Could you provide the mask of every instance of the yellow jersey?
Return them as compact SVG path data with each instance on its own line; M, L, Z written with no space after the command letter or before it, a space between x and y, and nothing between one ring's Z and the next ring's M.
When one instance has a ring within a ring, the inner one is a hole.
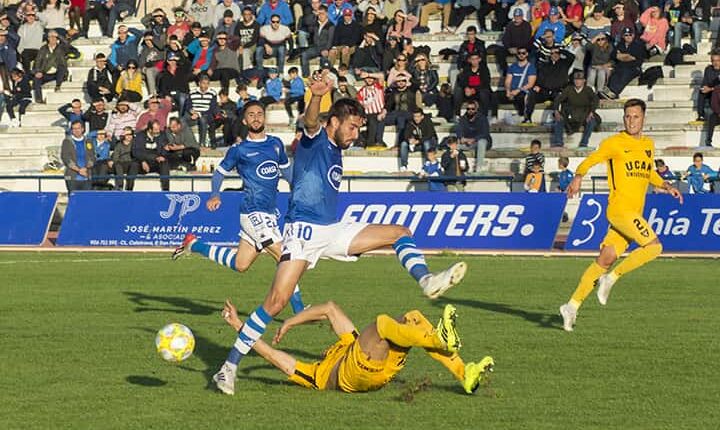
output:
M648 185L660 186L665 182L654 169L654 143L652 139L645 136L634 138L624 131L603 140L597 150L590 154L576 169L576 174L585 176L591 167L602 162L607 162L607 173L609 192L607 212L626 211L642 214Z

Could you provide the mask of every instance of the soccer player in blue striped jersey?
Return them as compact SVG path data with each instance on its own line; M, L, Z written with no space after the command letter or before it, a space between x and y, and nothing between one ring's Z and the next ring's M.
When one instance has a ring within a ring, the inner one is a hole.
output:
M222 203L220 190L224 177L236 170L243 180L244 196L240 206L240 239L237 249L206 244L198 239L194 234L188 234L172 256L174 260L187 253L193 252L198 253L219 264L241 272L246 271L264 249L278 261L281 255L281 246L282 236L278 226L278 213L276 205L277 187L281 173L287 178L290 172L290 164L282 142L278 137L265 135L265 108L260 102L251 101L244 107L243 120L248 129L248 137L242 142L232 145L213 174L211 198L206 202L207 209L212 212L218 209ZM296 285L290 301L295 314L304 309L299 289Z
M342 150L348 148L357 138L364 119L363 107L354 99L338 100L331 108L326 126L319 123L320 100L333 88L330 80L322 79L313 82L310 87L312 96L305 112L305 130L296 150L293 168L291 194L284 230L282 253L271 288L263 304L252 313L238 333L238 337L225 362L213 378L219 390L227 394L234 394L234 385L238 363L250 350L272 320L286 305L293 293L293 289L306 270L313 268L320 258L330 258L343 261L354 261L361 254L389 246L393 247L401 263L429 298L436 298L461 281L466 271L466 264L460 261L441 273L430 274L423 253L416 246L410 230L403 226L337 221L338 194L343 171Z

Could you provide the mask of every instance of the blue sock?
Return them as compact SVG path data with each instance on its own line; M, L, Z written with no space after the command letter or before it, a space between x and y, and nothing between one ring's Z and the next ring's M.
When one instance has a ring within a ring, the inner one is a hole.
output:
M429 273L424 256L421 250L418 249L413 238L408 236L404 236L396 241L393 247L401 263L410 274L416 281L420 281L420 279Z
M202 255L214 261L219 264L235 270L235 265L237 249L229 247L223 247L207 244L196 240L191 247L191 251Z
M302 300L300 290L298 285L296 285L293 293L290 298L290 302L294 315L304 310L305 306Z
M248 318L238 334L237 339L227 358L226 363L232 367L236 367L240 361L252 348L255 343L264 333L267 325L272 321L272 317L260 305Z

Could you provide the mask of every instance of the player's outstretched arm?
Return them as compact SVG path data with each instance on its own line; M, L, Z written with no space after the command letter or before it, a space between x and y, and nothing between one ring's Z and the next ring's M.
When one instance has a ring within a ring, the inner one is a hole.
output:
M654 186L662 189L669 194L675 198L679 200L680 204L683 204L684 199L682 194L677 188L673 187L670 183L666 181L653 169L650 174L650 178L649 180L650 184Z
M319 130L320 126L319 117L321 100L323 96L332 90L333 86L332 80L326 77L322 79L313 81L310 86L310 90L312 95L304 114L304 120L305 130L307 134L314 135Z
M605 140L600 145L597 150L593 152L577 167L575 175L567 190L567 194L569 198L575 197L580 190L583 178L594 165L605 162L612 157L618 145L612 143L610 140Z
M331 301L326 303L318 305L314 305L286 320L282 326L278 330L273 340L274 345L279 343L284 336L292 327L310 322L325 320L329 320L335 333L339 336L346 333L350 333L356 330L353 323L349 318L334 302Z

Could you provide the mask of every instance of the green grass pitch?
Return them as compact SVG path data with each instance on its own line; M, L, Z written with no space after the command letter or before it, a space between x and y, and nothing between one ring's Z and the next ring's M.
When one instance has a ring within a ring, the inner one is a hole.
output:
M600 308L593 293L580 313L575 333L563 333L557 309L567 299L589 259L561 258L464 257L470 268L464 282L438 301L427 301L393 257L367 257L354 264L324 261L306 275L301 284L307 304L335 300L361 329L379 313L400 314L417 307L434 322L447 302L457 304L463 356L469 362L492 354L497 364L488 387L481 387L474 396L464 395L449 374L420 350L411 353L406 369L382 391L355 395L307 390L287 383L283 375L254 355L243 360L234 398L222 395L209 388L209 378L224 358L235 336L219 317L222 301L229 296L245 315L261 301L273 276L274 262L263 256L247 274L238 274L195 256L175 262L160 254L1 253L0 260L0 429L200 429L209 428L268 429L398 429L643 428L718 428L720 421L720 298L716 260L659 260L627 276L616 285L607 307ZM154 332L170 321L187 324L198 339L194 356L177 366L162 361L154 350ZM294 328L280 346L302 360L318 356L335 339L326 323ZM446 268L456 257L429 257L430 269Z

